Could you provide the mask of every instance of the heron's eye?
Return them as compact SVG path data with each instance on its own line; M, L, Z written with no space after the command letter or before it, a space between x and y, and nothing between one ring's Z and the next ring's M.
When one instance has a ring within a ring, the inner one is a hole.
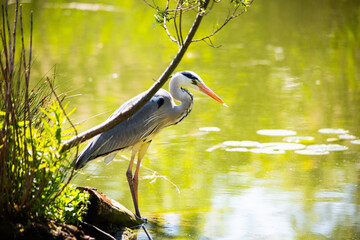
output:
M192 84L197 85L197 81L194 79L192 79Z

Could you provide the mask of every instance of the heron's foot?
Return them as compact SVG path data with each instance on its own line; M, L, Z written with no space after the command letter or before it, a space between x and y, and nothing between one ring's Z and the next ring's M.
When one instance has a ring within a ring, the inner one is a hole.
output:
M135 215L137 219L138 219L142 220L143 224L145 224L149 221L148 220L147 218L140 217L136 215Z

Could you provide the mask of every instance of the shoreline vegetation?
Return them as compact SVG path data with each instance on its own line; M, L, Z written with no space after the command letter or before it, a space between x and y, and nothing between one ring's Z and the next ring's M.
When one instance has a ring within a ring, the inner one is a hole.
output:
M2 216L0 219L0 231L3 235L3 239L78 239L82 240L97 239L107 239L111 240L116 239L121 235L121 239L136 239L136 234L132 229L141 227L144 221L136 217L136 215L119 203L90 187L78 187L79 191L89 193L89 202L87 212L83 215L84 219L75 225L46 218L42 218L30 220L25 218L11 218Z
M85 236L75 225L79 224L87 210L89 194L78 190L66 181L73 172L71 164L72 154L68 151L60 152L62 141L76 133L76 129L72 127L65 128L64 124L69 120L68 116L73 112L65 113L67 105L63 105L63 97L57 96L53 87L54 79L46 78L47 82L42 80L37 83L34 88L30 89L30 78L32 58L32 44L33 16L32 11L29 17L29 29L24 29L22 7L18 2L10 6L6 2L1 7L2 22L1 27L0 88L0 182L0 209L1 235L6 239L55 239L62 235L64 239L72 234L78 238ZM14 13L9 10L14 8ZM24 39L29 39L27 44Z

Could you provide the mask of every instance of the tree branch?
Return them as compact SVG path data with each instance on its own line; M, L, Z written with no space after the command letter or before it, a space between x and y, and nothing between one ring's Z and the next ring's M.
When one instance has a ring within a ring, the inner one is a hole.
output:
M247 11L246 8L241 11L242 12L237 13L237 12L241 5L238 5L234 10L230 16L230 14L226 17L224 22L220 27L218 26L215 31L214 31L210 34L202 38L198 39L192 40L192 42L196 42L203 41L205 42L206 39L209 39L217 33L224 27L233 19L238 17ZM211 43L210 47L212 45Z
M172 73L176 68L180 62L191 43L194 36L199 27L201 22L203 18L202 11L206 9L210 0L201 1L196 17L183 44L174 58L166 69L158 79L145 93L140 99L136 101L133 105L122 112L117 114L110 120L108 120L72 138L63 144L62 151L64 151L72 147L76 146L85 141L99 134L111 129L134 114L144 106L151 98L167 81Z

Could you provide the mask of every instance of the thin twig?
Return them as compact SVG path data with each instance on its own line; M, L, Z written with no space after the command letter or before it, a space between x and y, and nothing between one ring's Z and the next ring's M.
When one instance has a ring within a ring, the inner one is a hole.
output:
M2 74L5 86L6 86L7 82L6 83L7 77L7 72L8 66L7 61L8 63L7 50L6 37L5 20L5 16L4 7L2 4L1 8L2 12L2 30L0 33L3 47L5 63L4 63L3 65L2 59L3 59L0 52L0 61ZM2 97L2 99L6 99L5 96L6 93L1 90L3 90L2 87L0 89ZM5 68L4 64L7 66ZM1 84L3 84L2 82Z
M7 44L6 35L6 31L5 22L7 22L4 17L8 15L4 12L7 11L7 7L5 11L3 5L2 7L3 25L3 32L2 39L3 47L5 58L5 69L3 66L2 69L5 82L5 84L7 84L6 80L8 80L9 65L9 54ZM9 43L11 42L10 40Z
M171 35L171 34L168 29L165 21L167 20L164 20L164 24L162 26L170 39L172 41L179 45L181 44ZM164 19L166 18L165 16Z
M167 17L167 10L169 6L169 0L167 0L167 2L164 14L164 18L162 27L166 30L165 31L169 37L169 38L180 46L180 43L172 36L167 27L167 23L166 25L167 20L166 15Z
M197 9L198 7L196 4L195 6L185 7L181 7L183 6L173 9L168 9L167 12L176 12L180 10L180 9L185 13L192 10Z
M33 11L31 11L30 14L30 48L29 53L28 68L28 75L30 76L31 65L32 57L32 41L33 25Z
M12 39L10 33L10 27L8 24L9 36L9 54L10 60L9 58L10 64L8 78L7 100L8 106L7 104L7 109L10 113L12 124L12 128L16 130L15 114L15 110L12 99L12 95L14 71L15 48L16 36L17 23L18 11L18 0L17 3L15 7L14 26L12 35ZM15 174L13 173L8 176L8 180L6 192L7 197L8 201L13 197L13 194L10 193L14 190L11 188L10 190L10 185L14 182L14 178ZM12 148L13 151L12 156L12 165L16 166L15 161L15 156L16 148ZM13 138L15 138L15 132L13 132ZM7 18L7 22L9 25L9 22ZM9 135L7 136L10 136L10 132L9 130ZM11 46L11 41L13 42ZM9 123L9 128L10 126L10 121ZM7 10L6 13L7 15Z
M177 13L179 11L175 11L174 16L174 27L176 32L177 40L179 44L179 49L182 45L183 47L183 43L180 38L179 31L176 21ZM179 9L180 1L178 1L177 4L176 8L177 10Z
M11 52L10 54L11 46L11 35L10 26L8 14L8 1L6 1L5 6L5 14L6 14L5 16L7 25L8 35L9 40L8 38L9 43L8 45L9 47L8 49L10 56L9 60L10 58L11 60Z
M11 165L14 166L14 171L9 173L8 179L9 177L8 183L11 183L7 185L7 193L10 193L8 197L9 201L13 202L14 196L13 192L14 188L12 186L14 185L16 172L19 169L15 168L17 167L16 160L16 148L12 147L12 152ZM11 110L11 116L12 126L13 130L17 128L16 110L14 106ZM13 135L13 139L16 139L16 133L14 130L12 134Z
M209 39L217 33L224 27L233 19L237 18L238 17L247 11L244 8L240 13L236 13L240 7L242 5L237 5L232 14L228 13L230 14L225 18L225 20L221 26L220 27L216 27L218 28L210 34L202 38L198 39L192 40L192 42L197 42L202 41L206 42L203 40Z
M19 66L17 79L16 90L16 99L19 99L20 94L21 90L20 89L21 83L22 71L22 67L20 63ZM21 52L20 61L23 57L23 54L25 54L24 48ZM15 101L15 108L17 108L16 106L18 102L19 101Z
M32 122L30 111L29 98L29 89L30 73L27 68L26 60L25 55L25 49L23 29L22 14L22 6L20 6L20 29L21 33L22 51L21 50L23 59L22 60L24 67L25 89L25 95L24 104L25 102L24 111L24 134L26 134L27 125L26 120L28 121L28 126L30 137L30 143L32 154L32 167L26 170L26 175L25 186L23 190L23 194L22 199L20 204L21 208L25 203L27 198L31 191L31 187L35 173L35 166L36 160L35 147L33 143L33 139L32 128L31 124ZM27 145L27 139L28 138L24 137L24 144L25 150L24 154L25 162L25 166L29 165ZM32 36L31 32L29 36ZM32 20L31 23L32 25ZM32 31L32 26L31 29ZM31 53L31 48L30 51Z
M211 5L208 7L206 12L202 14L204 15L204 16L211 12L213 7L215 3L219 3L215 0L213 1L211 1Z
M184 43L183 43L182 28L182 18L183 12L181 8L180 7L179 14L179 34L180 38L179 40L182 46ZM179 0L180 4L182 5L183 0Z
M8 141L9 117L9 113L7 110L4 118L4 123L2 128L0 131L0 143L3 147L1 152L0 150L1 163L0 168L1 173L0 178L0 193L5 197L0 197L0 212L5 212L8 205L8 201L6 193L7 178L6 161L7 158L9 145ZM7 84L8 77L7 79L8 73L7 75L8 69L8 57L7 52L5 20L5 12L3 4L2 9L3 30L1 33L1 38L3 46L3 49L5 57L5 67L2 62L2 58L0 58L1 68L4 80L4 84L5 92L3 93L5 101L5 106L6 110L8 106L8 93L7 89L8 83Z
M151 5L147 0L144 0L145 3L152 8L157 9L155 3L153 4L155 5Z
M16 2L15 8L14 25L13 34L13 38L12 51L10 55L10 78L11 80L13 75L14 69L13 71L14 66L15 54L15 50L16 32L17 26L18 8L18 0ZM9 82L12 83L12 81Z
M29 161L24 161L26 162L25 166L27 166L26 176L29 178L25 181L26 185L24 188L24 194L20 206L24 208L29 208L42 192L44 187L45 179L45 168L43 171L43 176L40 182L40 186L37 190L33 197L30 201L26 203L26 200L31 191L32 184L35 174L35 165L37 161L36 156L36 151L35 146L33 141L32 122L32 118L30 106L29 93L30 74L32 49L32 43L33 21L33 15L31 10L30 17L30 44L28 64L26 62L25 52L24 35L23 31L22 10L22 6L20 6L20 25L21 33L23 65L24 65L25 90L25 96L24 103L25 101L24 114L24 132L26 135L26 126L25 122L27 119L30 138L30 143L32 154L32 168L29 167ZM28 154L27 149L24 153L25 159L28 159ZM24 147L27 148L27 145L24 137L25 142ZM28 172L30 169L30 173Z
M213 48L220 48L221 46L222 45L215 46L212 41L211 38L206 39L202 40L209 46ZM208 41L210 42L207 42Z
M116 238L115 238L110 234L102 230L94 225L91 224L83 221L81 221L81 223L89 227L91 227L102 234L109 238L109 239L116 240Z

